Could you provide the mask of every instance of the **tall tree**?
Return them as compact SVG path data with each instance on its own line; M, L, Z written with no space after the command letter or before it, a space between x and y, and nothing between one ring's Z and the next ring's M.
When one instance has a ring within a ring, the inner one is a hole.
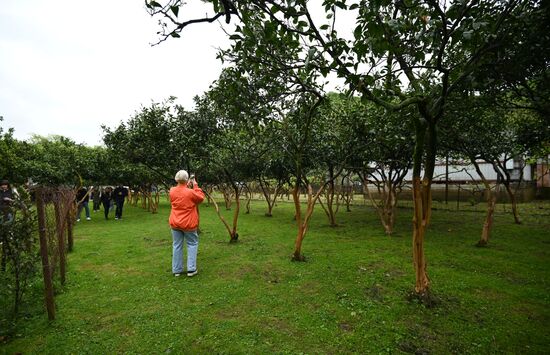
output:
M354 137L361 152L353 157L352 166L355 172L360 176L367 194L378 214L386 234L391 235L394 229L399 195L405 183L405 177L410 170L412 163L412 155L414 148L414 143L409 137L412 127L412 121L408 116L417 114L411 109L398 112L385 110L369 102L361 103L356 101L351 103L354 107L355 118L351 124L355 133ZM375 194L371 190L372 186L376 189Z
M174 181L172 177L181 166L186 166L185 155L180 153L187 143L186 141L174 141L173 137L174 117L174 106L172 102L176 99L172 97L161 103L152 103L150 107L144 107L125 123L121 123L118 127L112 129L103 125L104 135L104 141L107 147L113 151L115 158L144 166L149 169L159 183L170 184Z

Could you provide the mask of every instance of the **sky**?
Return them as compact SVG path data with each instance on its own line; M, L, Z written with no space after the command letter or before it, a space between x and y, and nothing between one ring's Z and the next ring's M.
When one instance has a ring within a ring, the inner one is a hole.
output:
M218 24L198 24L186 28L179 39L171 39L156 46L150 44L157 41L158 19L149 17L142 0L89 1L79 0L58 0L54 2L41 0L3 0L0 9L0 114L4 119L0 124L3 129L14 128L16 138L25 140L34 135L62 135L91 146L101 145L103 133L101 126L115 127L132 117L140 108L173 96L179 98L176 102L191 110L194 96L202 94L219 75L223 64L215 57L219 47L225 48L230 43ZM190 10L202 14L207 8L198 1L188 1L193 6L199 6Z

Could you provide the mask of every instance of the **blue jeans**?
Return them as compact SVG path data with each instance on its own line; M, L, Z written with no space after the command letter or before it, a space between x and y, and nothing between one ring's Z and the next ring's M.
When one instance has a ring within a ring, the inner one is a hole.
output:
M90 212L89 208L88 203L87 201L83 201L78 207L78 211L77 215L78 217L76 218L80 219L81 212L83 208L85 209L85 213L87 218L91 217L90 216Z
M185 239L187 247L187 271L196 271L196 264L199 240L198 242L198 235L197 231L185 232L180 230L172 229L173 245L172 267L172 271L174 274L183 272L183 243Z

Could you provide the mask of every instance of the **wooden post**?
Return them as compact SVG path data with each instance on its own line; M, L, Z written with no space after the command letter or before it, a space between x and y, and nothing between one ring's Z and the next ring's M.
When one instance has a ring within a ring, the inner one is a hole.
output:
M449 158L450 157L446 156L446 160L445 179L445 203L447 206L448 202L449 182Z
M456 209L459 210L460 200L460 192L461 186L459 182L458 186L457 197L457 205Z
M68 246L67 248L69 253L73 251L73 221L73 217L71 212L71 208L68 208L68 212L66 217L67 223L67 230Z
M59 272L60 270L60 280L62 285L66 284L65 283L66 273L66 266L65 243L64 237L65 231L65 220L62 219L59 201L55 201L54 204L55 213L56 221L56 231L58 243L58 247L60 267Z
M55 320L55 311L53 287L51 270L48 259L48 250L46 230L45 209L44 196L44 192L42 188L36 190L36 202L38 215L40 250L42 261L44 285L45 285L45 301L49 320Z

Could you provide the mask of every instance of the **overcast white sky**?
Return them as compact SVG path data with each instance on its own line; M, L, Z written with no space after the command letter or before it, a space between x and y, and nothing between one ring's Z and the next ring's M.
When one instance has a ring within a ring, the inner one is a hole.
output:
M221 63L216 59L217 47L228 46L227 37L216 24L197 24L186 29L180 39L172 39L154 47L149 44L157 40L157 20L149 17L141 0L92 1L76 0L58 0L54 2L41 0L2 0L0 8L0 115L5 119L0 125L5 129L13 126L17 139L28 139L32 133L43 135L57 134L69 137L79 143L98 146L102 141L101 124L113 127L128 119L143 105L148 106L152 100L159 102L172 95L178 97L178 102L189 109L193 108L192 98L203 93L221 72ZM198 9L206 9L197 1L189 1L199 5Z
M228 48L229 40L218 24L196 24L185 29L180 39L171 39L153 47L149 44L157 42L158 20L149 16L145 9L143 0L88 1L80 0L58 0L54 2L42 0L1 0L0 11L0 115L5 119L0 124L3 129L14 128L16 138L24 140L35 134L46 136L54 134L68 137L79 143L102 145L102 124L113 127L130 118L143 106L149 106L152 101L158 102L175 95L178 103L189 109L193 109L193 97L206 91L211 83L218 78L223 64L215 58L219 47ZM180 18L201 17L212 8L197 0L190 0L185 7L187 14L180 12ZM339 17L339 35L346 34L351 39L355 13ZM321 11L321 0L313 0L313 11ZM339 81L332 78L330 86L334 89Z

